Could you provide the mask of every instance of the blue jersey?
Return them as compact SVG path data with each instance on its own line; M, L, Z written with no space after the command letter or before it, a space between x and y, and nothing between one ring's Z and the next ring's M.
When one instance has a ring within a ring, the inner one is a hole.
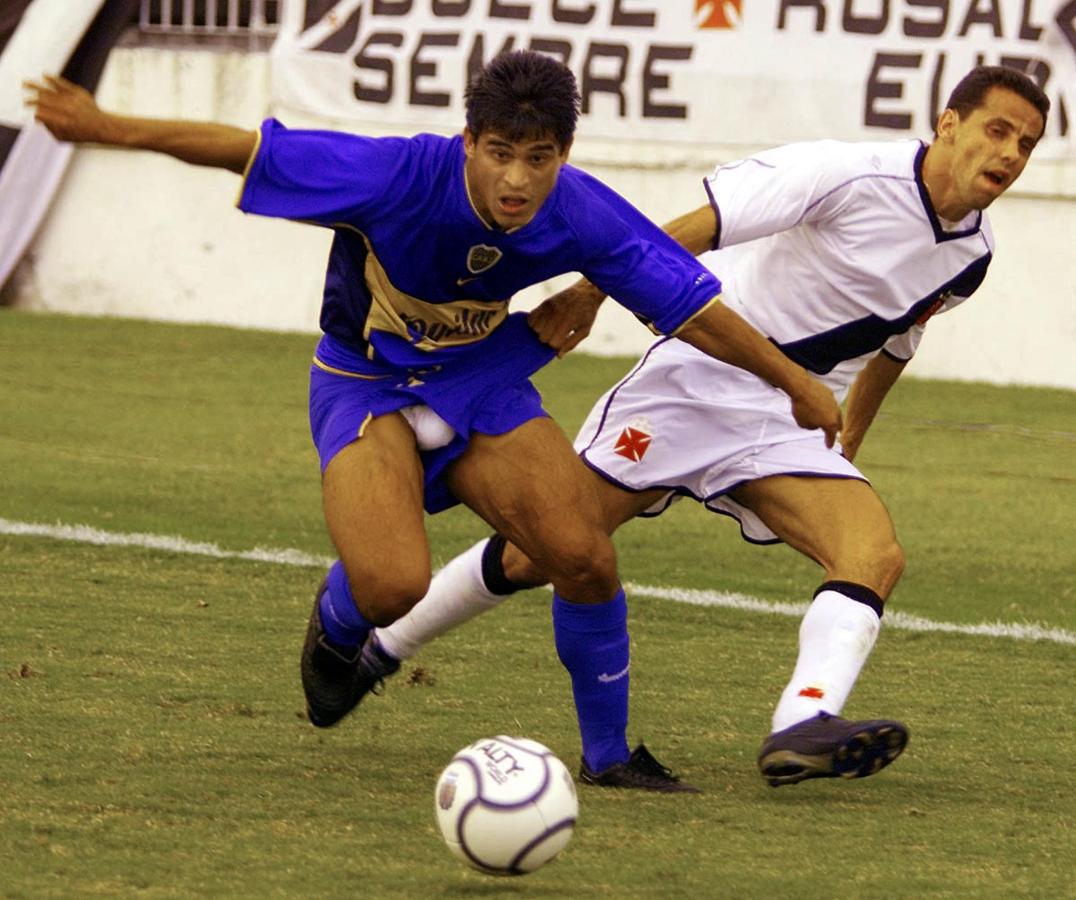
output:
M719 294L721 286L714 275L611 189L574 167L563 165L554 189L531 222L510 232L497 231L484 222L470 202L464 176L465 156L462 139L423 134L410 138L371 138L338 132L289 130L272 118L262 125L259 144L246 174L239 205L244 211L320 224L335 229L325 284L320 326L327 336L318 351L326 364L360 372L365 361L411 368L444 363L492 333L504 320L513 293L565 272L580 272L658 332L673 332Z

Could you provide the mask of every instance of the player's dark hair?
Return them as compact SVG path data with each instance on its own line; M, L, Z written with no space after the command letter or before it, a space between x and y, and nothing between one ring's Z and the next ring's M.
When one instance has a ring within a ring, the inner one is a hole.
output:
M1043 121L1043 132L1050 107L1050 100L1041 88L1030 78L1016 69L1004 66L978 66L965 75L953 90L946 104L946 108L952 108L962 119L981 106L987 93L991 88L999 87L1012 91L1032 104L1041 114Z
M466 89L466 125L475 140L485 131L494 131L511 141L532 140L548 136L556 140L562 149L568 147L574 134L579 111L580 97L574 76L569 68L550 56L527 50L501 52L488 63Z

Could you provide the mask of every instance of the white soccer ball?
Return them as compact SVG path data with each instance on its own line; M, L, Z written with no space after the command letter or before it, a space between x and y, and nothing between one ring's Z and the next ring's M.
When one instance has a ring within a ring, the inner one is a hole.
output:
M569 842L578 814L578 801L572 776L564 764L544 745L526 738L500 736L478 740L459 751L440 775L435 790L435 813L444 841L455 855L486 874L519 875L531 872L553 859Z

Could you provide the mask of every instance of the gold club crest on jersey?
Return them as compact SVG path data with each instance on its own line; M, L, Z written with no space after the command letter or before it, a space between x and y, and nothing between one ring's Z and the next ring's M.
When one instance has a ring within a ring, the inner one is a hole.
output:
M476 275L483 273L493 267L502 258L502 251L498 248L481 244L470 247L467 257L467 267L470 272Z

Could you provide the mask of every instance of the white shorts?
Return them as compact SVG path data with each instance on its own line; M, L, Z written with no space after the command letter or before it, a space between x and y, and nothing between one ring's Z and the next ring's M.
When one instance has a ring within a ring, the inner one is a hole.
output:
M827 448L822 430L802 430L793 418L789 396L751 373L717 361L677 339L663 339L654 344L633 370L594 405L574 444L588 466L611 482L630 491L665 489L669 493L642 515L659 515L677 498L690 496L712 510L738 519L744 539L758 543L773 543L779 539L755 514L726 495L743 483L774 475L867 479L835 448Z

